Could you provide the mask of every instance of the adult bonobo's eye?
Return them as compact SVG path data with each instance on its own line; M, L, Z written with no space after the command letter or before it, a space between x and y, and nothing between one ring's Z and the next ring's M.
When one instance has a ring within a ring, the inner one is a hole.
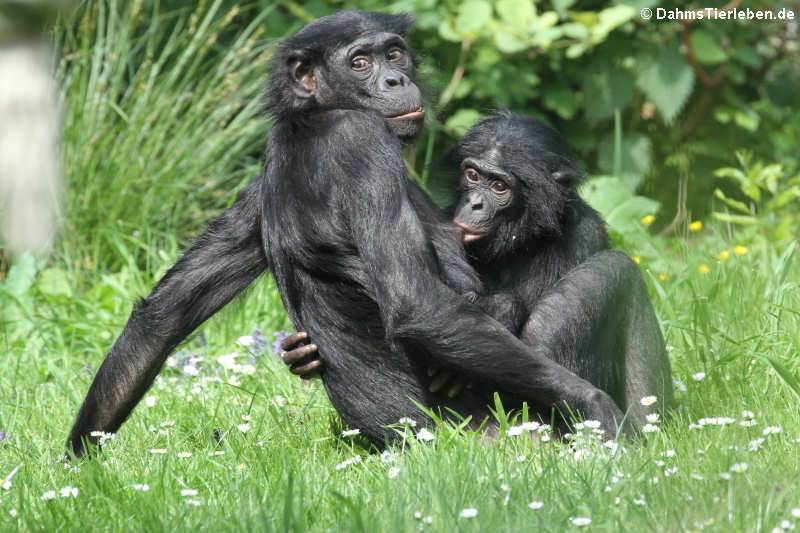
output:
M398 61L404 58L405 55L402 49L395 47L387 51L386 58L390 61Z
M356 71L364 71L368 69L371 65L370 61L367 57L363 56L357 56L351 60L351 68Z
M464 172L464 175L468 183L474 184L479 182L480 176L478 172L471 168L467 168Z
M500 180L494 180L490 186L493 191L501 193L504 192L508 189L508 185L504 182Z

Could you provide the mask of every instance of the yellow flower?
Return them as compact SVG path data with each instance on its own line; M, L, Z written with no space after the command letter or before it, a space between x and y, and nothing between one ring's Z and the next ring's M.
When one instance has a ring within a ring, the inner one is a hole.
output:
M728 260L730 258L730 254L728 250L724 250L718 254L714 256L716 259L724 262Z
M647 215L641 219L641 223L645 226L648 226L652 224L655 220L655 216L653 215Z
M741 245L738 245L733 248L734 253L739 256L743 256L747 254L748 251L747 248Z
M667 278L667 274L665 273L660 273L658 276L659 280L661 281L665 281Z
M637 265L641 263L641 258L638 256L631 256L631 258Z
M709 273L710 269L708 265L704 263L699 265L698 269L699 273L704 275Z
M703 226L702 221L697 220L699 221L694 221L690 223L688 227L691 232L697 232L701 230Z

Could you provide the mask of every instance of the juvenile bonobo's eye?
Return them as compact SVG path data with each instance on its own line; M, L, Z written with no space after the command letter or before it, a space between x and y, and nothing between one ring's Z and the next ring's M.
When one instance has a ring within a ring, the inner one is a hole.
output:
M467 182L473 184L478 183L480 179L478 172L471 168L468 168L463 172Z
M404 53L402 49L394 47L387 52L386 57L390 61L398 61L404 58Z
M508 185L504 182L500 180L494 180L490 186L493 191L501 193L504 192L508 189Z
M355 56L351 61L351 68L356 71L364 71L368 69L371 65L370 61L367 57L363 56Z

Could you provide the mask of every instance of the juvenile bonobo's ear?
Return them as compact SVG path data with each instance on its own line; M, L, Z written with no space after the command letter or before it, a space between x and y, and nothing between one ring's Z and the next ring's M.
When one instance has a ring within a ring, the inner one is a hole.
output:
M585 176L583 172L578 169L566 167L562 167L551 174L553 179L558 183L566 187L574 187L583 181Z
M299 55L294 55L289 58L289 67L293 82L292 86L293 90L298 97L307 98L314 96L317 87L313 72L313 68L311 62L307 59Z

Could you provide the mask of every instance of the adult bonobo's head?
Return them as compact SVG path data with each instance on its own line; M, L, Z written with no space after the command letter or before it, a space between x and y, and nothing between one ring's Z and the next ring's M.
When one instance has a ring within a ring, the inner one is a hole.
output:
M533 244L536 239L560 236L562 216L568 203L578 199L575 188L585 175L570 155L567 145L558 133L538 120L506 112L502 112L482 120L463 137L449 156L450 162L460 169L458 187L460 195L455 210L454 221L463 231L462 239L471 255L488 262Z
M424 119L423 101L420 91L414 82L415 59L406 41L405 37L412 24L411 16L349 10L337 12L309 23L295 35L283 41L272 58L271 73L268 95L268 110L278 119L300 118L316 111L339 109L371 109L381 114L389 127L398 137L407 138L415 136L422 130Z

